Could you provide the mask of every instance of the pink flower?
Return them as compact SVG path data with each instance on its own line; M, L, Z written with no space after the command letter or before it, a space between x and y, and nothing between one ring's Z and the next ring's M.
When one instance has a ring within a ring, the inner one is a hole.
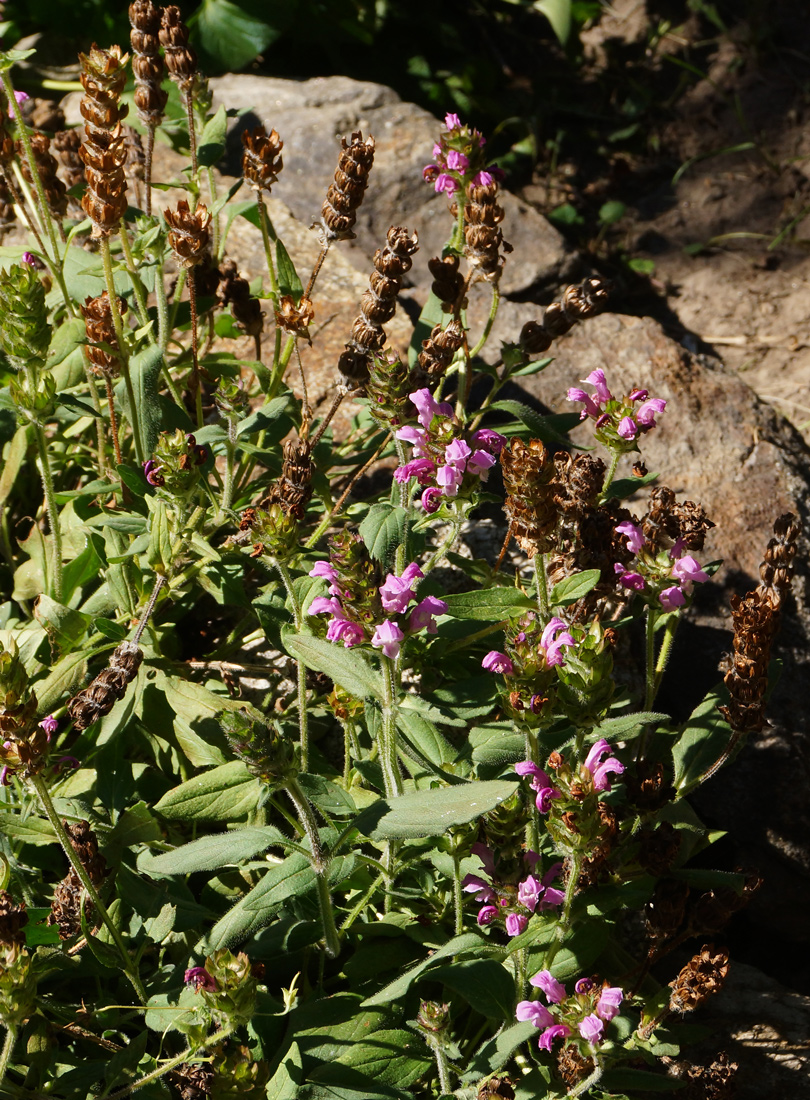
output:
M580 419L583 420L589 416L597 419L601 415L601 410L600 406L596 404L591 396L584 391L578 388L569 388L566 396L568 401L582 403L584 407L581 413Z
M482 661L482 667L486 670L507 675L511 675L514 670L513 664L509 657L504 654L497 651L490 651Z
M667 404L666 400L658 398L651 398L643 403L636 411L635 416L637 422L645 427L652 427L656 425L655 417L663 412Z
M450 170L465 173L469 166L469 161L466 155L453 149L448 151L446 160L447 166Z
M344 612L338 598L316 597L309 606L308 615L317 615L326 613L330 614L339 619L343 617Z
M445 126L447 130L460 129L462 126L459 116L455 113L447 113L445 117Z
M578 1023L578 1029L581 1036L592 1046L593 1046L601 1040L604 1030L604 1023L595 1014L590 1014Z
M343 641L345 648L350 648L365 641L365 630L359 625L349 620L338 618L333 618L328 625L326 638L332 642Z
M543 877L541 883L544 888L544 893L539 905L539 910L541 911L561 905L565 898L565 892L550 885L562 872L562 863L559 862L552 865ZM555 797L560 797L559 792L552 792Z
M184 976L184 980L186 984L194 984L196 992L202 989L213 991L217 989L217 984L213 976L203 967L194 967L186 970Z
M484 905L479 911L477 915L477 923L481 926L486 926L490 924L498 914L498 907L490 905Z
M466 468L467 472L475 476L479 476L484 483L489 475L489 470L495 463L495 458L490 452L480 449L473 452L468 461Z
M40 722L39 726L46 734L48 741L50 741L52 735L56 733L58 729L58 721L51 715L49 715Z
M415 477L420 484L427 485L435 473L436 466L429 458L417 458L396 469L394 474L395 480L399 483L403 483Z
M459 189L459 185L456 179L452 176L446 173L441 173L435 178L434 187L435 191L439 193L444 192L451 195L455 193Z
M409 394L410 402L417 408L419 422L426 430L430 427L432 420L435 415L446 417L453 416L453 409L451 404L447 402L436 402L433 396L426 387ZM397 432L397 437L402 439L407 438Z
M445 448L445 461L460 472L463 472L466 466L467 460L471 453L471 450L467 443L459 439L455 439Z
M636 554L641 550L645 543L646 539L640 526L630 521L626 521L616 526L614 530L621 535L625 536L627 540L627 548L631 553Z
M648 390L639 388L632 390L628 397L631 402L643 401L648 395Z
M528 917L520 914L511 913L506 916L505 926L507 934L512 937L520 935L525 929L528 923Z
M537 797L535 801L538 812L545 814L549 812L551 800L562 798L561 792L555 788L551 787L547 787L538 791Z
M434 616L447 614L447 603L433 596L427 596L412 610L409 621L409 626L412 631L418 631L424 629L431 634L437 633L437 628Z
M9 776L13 775L14 771L8 765L4 765L0 770L0 786L4 787L9 785Z
M623 586L636 591L642 591L646 586L646 582L642 575L636 572L627 571L621 563L615 563L614 570L619 577L619 581Z
M442 489L445 496L450 497L454 497L457 495L459 486L463 480L463 472L450 465L445 465L438 468L436 475L436 481L438 486Z
M317 561L308 575L312 577L325 579L331 583L336 582L338 577L336 568L329 561Z
M144 464L144 474L147 481L150 485L157 487L164 485L165 481L164 476L160 473L162 466L154 460L150 458Z
M15 100L18 105L30 100L30 96L24 91L15 91L14 96ZM7 107L9 118L15 118L16 116L14 108L10 103Z
M588 375L583 381L593 385L596 391L596 395L601 405L613 400L613 396L607 385L604 372L601 368L597 368Z
M611 753L611 747L605 739L601 739L593 745L586 758L585 767L592 773L595 791L611 791L610 774L622 774L626 768L615 757L611 757L601 762L601 758L607 753Z
M546 772L532 761L523 761L516 763L513 770L522 777L529 775L532 776L532 787L537 790L550 784L550 780Z
M528 875L526 879L521 882L518 887L518 901L531 912L535 911L538 902L543 892L542 883L532 875Z
M549 970L545 969L530 977L530 984L542 990L545 994L549 1002L559 1004L566 998L566 991L563 985L553 976Z
M472 442L483 447L492 454L499 455L506 442L506 438L497 432L487 428L476 430L472 437Z
M412 586L416 580L422 578L423 574L416 563L411 563L403 572L401 578L389 573L384 583L379 590L383 608L386 612L400 614L404 612L415 595Z
M422 509L427 514L435 513L439 508L443 494L440 488L434 487L428 487L423 491L420 502Z
M620 421L616 430L619 436L629 441L635 438L638 433L638 426L635 420L631 417L625 415Z
M547 1028L539 1037L538 1044L540 1048L550 1052L554 1041L559 1038L565 1038L571 1034L570 1028L563 1024L556 1024Z
M516 1010L516 1017L519 1022L531 1022L536 1028L547 1027L553 1024L554 1018L549 1011L547 1007L538 1001L529 1001L525 1000L518 1003Z
M480 170L473 178L472 182L475 187L488 187L494 183L494 176L490 171L484 170Z
M598 1017L605 1021L610 1021L619 1014L620 1009L623 999L623 992L621 988L617 987L604 987L601 992L595 1010Z
M389 620L385 620L376 628L370 644L374 647L382 649L383 654L390 659L396 659L400 651L400 644L404 637L403 633L397 625Z
M428 457L424 448L427 442L427 433L425 430L409 425L397 430L395 437L400 440L413 445L415 457Z
M594 984L592 980L586 977L578 980L575 985L575 992L578 994L586 994L592 990Z
M467 874L462 881L462 888L463 892L473 893L477 901L491 902L497 900L497 896L489 883L477 875Z
M663 609L667 611L673 610L684 605L686 601L686 596L680 587L676 585L663 590L659 595L659 600Z
M38 262L35 256L30 252L27 251L22 254L21 262L35 268L41 266Z
M470 851L480 859L484 871L494 878L496 873L494 852L487 845L477 840L471 847Z
M546 658L546 663L548 667L560 666L564 664L564 657L560 650L562 646L571 646L575 644L572 636L565 628L566 624L558 617L553 617L546 626L541 634L540 646L545 650Z
M672 568L672 576L681 582L683 588L688 592L689 588L693 582L705 582L709 580L709 576L701 569L700 564L692 555L685 555L675 562Z

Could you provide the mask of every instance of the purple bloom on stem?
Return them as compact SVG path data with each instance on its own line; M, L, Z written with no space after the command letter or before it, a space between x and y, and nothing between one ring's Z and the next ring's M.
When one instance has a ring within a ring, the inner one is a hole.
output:
M159 487L163 485L165 480L160 473L161 466L153 459L149 459L144 464L144 473L147 481L151 486Z
M58 721L51 715L49 715L40 722L39 726L46 734L48 741L50 741L52 735L58 731Z
M365 633L363 628L358 624L346 619L335 618L330 621L327 630L327 640L332 642L343 641L345 647L350 648L365 641Z
M506 438L498 432L487 428L477 430L472 437L473 443L482 446L494 455L499 455L506 442Z
M667 611L673 610L684 605L686 600L686 596L680 587L676 585L663 590L659 595L659 600L663 609Z
M646 539L640 526L630 521L625 521L614 528L615 531L627 538L627 548L631 553L636 554L641 550L645 543Z
M436 468L434 463L428 458L417 458L396 469L394 474L395 480L399 483L403 483L415 477L420 484L427 485L435 473Z
M566 997L566 991L564 986L553 976L549 970L545 969L539 972L530 978L530 984L538 988L542 989L550 1003L561 1003Z
M585 994L591 991L594 983L591 979L586 977L578 980L575 985L575 992L578 994Z
M584 419L589 416L596 418L600 417L601 411L600 406L596 404L591 396L584 391L578 388L569 388L566 396L568 401L582 403L584 407L581 413L580 419Z
M632 390L628 397L631 402L643 401L648 395L648 390L639 388Z
M435 192L444 192L451 195L455 193L459 189L459 185L454 177L446 173L440 173L436 178L434 185Z
M426 514L431 514L436 512L440 506L443 495L441 489L434 487L427 487L422 494L420 503L423 510Z
M490 651L482 661L482 667L486 670L507 675L511 675L514 670L512 662L508 656L497 651Z
M617 758L611 757L601 762L603 756L611 751L611 747L605 739L601 739L593 745L586 758L585 767L592 773L595 791L610 791L611 787L609 775L614 774L619 775L623 773L625 768Z
M604 372L601 368L597 368L588 375L583 381L593 385L600 403L604 404L613 399L613 396L607 385Z
M461 173L465 173L469 166L469 161L466 155L455 150L449 150L446 159L447 166L450 170L457 171Z
M481 926L486 926L490 924L498 914L498 910L496 906L490 905L484 905L479 911L477 915L477 923Z
M427 441L427 433L425 430L409 425L399 429L395 434L395 438L408 443L414 448L414 457L427 457L424 447Z
M667 404L666 400L658 398L651 398L643 403L634 414L638 423L646 427L652 427L656 425L655 417L663 412Z
M557 617L553 617L546 626L541 634L540 646L545 650L547 667L564 665L564 657L560 650L562 646L571 646L575 644L573 638L569 632L564 629L566 625L563 620Z
M477 187L486 187L490 186L494 183L495 178L491 171L481 170L473 177L473 185Z
M486 481L489 475L489 470L495 463L495 458L490 452L480 449L473 452L468 461L467 466L467 472L475 476L479 476L482 481Z
M400 644L404 637L403 633L397 625L389 620L385 620L376 628L370 644L374 647L382 649L383 654L390 659L398 657L400 650Z
M24 91L15 91L14 96L15 100L18 105L30 100L30 96ZM9 104L7 109L9 118L15 118L16 116L14 107L10 104Z
M528 875L526 879L521 882L518 887L518 900L521 904L532 912L534 912L543 892L542 883L532 875Z
M414 631L426 629L428 633L434 634L438 631L434 616L447 613L447 602L432 596L427 596L412 610L409 621L410 629Z
M624 566L617 562L614 569L619 578L620 582L623 586L636 591L642 591L646 586L646 582L642 575L636 572L626 571Z
M447 130L460 129L462 125L459 116L455 113L447 113L445 117L445 126Z
M604 1030L604 1023L594 1014L590 1014L578 1023L578 1029L581 1036L592 1046L593 1046L601 1040Z
M412 586L415 581L423 576L422 572L416 563L411 563L403 572L401 578L389 573L384 583L379 590L384 611L400 614L406 610L410 602L415 596Z
M552 865L543 877L541 883L544 888L544 893L539 906L540 911L558 906L563 903L565 896L565 892L550 885L561 873L563 865L559 862ZM558 797L560 792L554 792Z
M518 1003L516 1010L516 1017L519 1022L531 1022L536 1028L547 1027L554 1023L554 1018L549 1011L547 1007L538 1001L529 1001L525 1000Z
M39 266L37 260L31 252L25 251L22 256L22 262L32 267L36 268Z
M471 454L471 450L467 443L459 439L455 439L445 448L445 459L446 463L463 472L466 466L467 460Z
M0 768L0 786L9 786L9 776L14 774L12 769L6 765Z
M596 1005L595 1011L599 1018L605 1021L610 1021L619 1014L621 1004L623 1000L623 992L621 988L617 987L605 987L602 990Z
M447 402L437 402L426 387L409 394L410 401L417 409L419 422L425 430L429 428L434 415L449 417L453 415L453 409L451 404ZM407 438L397 432L397 438Z
M550 1052L554 1041L559 1038L565 1038L571 1034L570 1028L563 1024L556 1024L547 1028L539 1037L538 1044L540 1048Z
M436 475L436 481L438 486L442 489L445 496L450 497L454 497L457 495L459 486L463 480L463 472L451 465L445 465L438 468Z
M203 967L197 967L190 968L185 971L184 980L186 984L193 984L196 990L204 989L213 991L217 989L217 985L213 976Z
M338 576L336 568L329 561L317 561L308 575L311 577L324 579L332 583L336 582Z
M511 913L506 916L505 926L507 934L512 937L520 935L525 929L528 923L528 917L520 914Z
M626 416L621 419L617 428L617 434L628 441L635 438L638 433L638 425L632 417Z
M489 883L477 875L467 874L462 881L462 891L475 894L476 900L489 902L497 900L497 896Z
M317 615L327 613L339 619L343 617L343 608L337 598L317 597L309 604L308 615Z
M702 569L699 562L691 555L685 555L675 562L672 568L672 574L683 586L688 591L687 585L691 585L694 582L705 582L709 580L709 576Z
M532 761L523 761L516 763L513 770L521 776L532 775L532 786L536 789L550 784L550 780L546 772Z

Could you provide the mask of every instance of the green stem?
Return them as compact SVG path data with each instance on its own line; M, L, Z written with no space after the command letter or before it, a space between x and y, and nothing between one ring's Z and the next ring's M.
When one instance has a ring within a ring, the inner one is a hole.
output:
M164 265L162 259L157 264L155 275L155 289L158 319L158 342L165 355L171 333L169 325L169 314L164 275Z
M326 955L330 958L336 958L340 951L340 943L335 922L331 895L328 882L330 857L323 849L311 806L297 780L293 779L286 785L287 793L295 807L304 830L309 840L312 853L311 865L315 873Z
M516 1004L524 999L527 979L527 968L528 958L526 949L522 948L514 954Z
M269 220L263 196L259 191L257 198L260 224L271 287L271 296L277 309L279 302L278 288L269 229Z
M138 412L129 364L129 357L125 341L123 324L115 288L109 237L104 235L101 239L101 251L104 273L110 304L110 310L113 321L123 374L129 402L129 416L137 462L142 466L145 461Z
M145 289L137 269L125 225L122 220L119 227L119 234L127 269L138 305L141 326L145 326L149 320L146 294ZM148 337L152 344L156 344L156 338L151 328Z
M565 894L562 911L556 927L556 936L545 955L544 964L544 969L550 969L554 959L565 938L565 934L569 930L572 904L581 870L582 860L582 853L576 852L571 855L570 872Z
M160 1078L186 1062L192 1057L209 1047L223 1042L236 1030L236 1026L229 1026L215 1032L198 1045L194 1047L189 1047L181 1053L164 1064L138 1080L107 1096L106 1100L121 1100L135 1091Z
M646 681L645 710L651 710L656 692L655 632L655 628L658 616L657 612L653 608L648 606L646 622L646 664L645 677Z
M383 678L383 692L382 723L379 750L387 798L399 797L403 792L403 787L397 752L397 697L398 689L396 671L396 662L383 655L381 659Z
M2 1050L0 1053L0 1083L4 1080L16 1040L17 1036L17 1031L15 1027L8 1026L6 1035Z
M59 252L53 222L41 178L36 163L27 127L20 116L18 118L18 132L23 147L25 159L38 196L42 224L46 227L53 252L53 256L58 266ZM8 104L14 104L16 100L9 72L6 68L0 75L7 98Z
M197 424L197 428L201 429L204 425L202 401L202 381L199 367L198 354L198 322L196 284L195 271L191 270L187 279L191 319L192 376L192 386L195 396L195 404Z
M606 473L601 492L601 499L604 500L615 475L622 452L614 449L611 453L610 465Z
M216 214L213 220L212 231L212 253L218 263L221 258L219 254L221 233L220 224L221 211ZM208 165L206 171L209 187L211 205L212 209L216 204L217 200L217 192L216 179L213 167Z
M456 517L451 523L451 528L448 534L422 567L424 575L426 575L441 562L445 555L455 543L459 535L461 526L461 519Z
M500 302L500 293L498 285L493 285L493 295L488 318L480 339L469 353L469 358L471 362L479 353L485 345L489 337L496 318Z
M446 1054L438 1042L430 1042L433 1051L439 1078L440 1090L443 1095L448 1095L452 1093L452 1085L450 1077L448 1062Z
M147 996L139 975L127 950L120 932L102 901L86 869L79 858L74 848L50 797L47 787L40 775L33 775L29 780L36 792L69 862L79 879L112 938L121 956L124 968L142 1004L146 1004Z
M548 621L550 617L550 610L549 595L546 568L546 561L545 554L536 553L533 560L536 582L538 606L541 616L544 621Z
M458 852L454 850L452 854L453 864L453 882L454 904L454 934L457 936L462 934L464 925L462 880L460 866L460 858Z
M236 433L237 423L235 416L228 416L228 428L226 444L226 462L222 501L222 509L225 513L230 510L232 506L233 497L235 456L237 437Z
M276 394L281 385L295 345L295 336L291 334L288 337L280 356L274 358L274 362L268 387L266 397L266 402L269 402ZM276 331L280 333L280 328Z
M301 771L308 771L308 746L309 742L308 727L308 717L306 691L306 664L297 658L297 685L299 720L300 760ZM286 589L292 607L296 630L300 632L303 625L302 611L294 589L292 576L286 564L278 559L273 559Z
M655 665L655 691L652 702L654 702L667 666L677 629L680 622L680 615L672 614L668 619L665 626L664 634Z
M44 429L40 423L35 423L34 427L39 454L39 465L52 539L52 590L54 601L62 603L63 589L62 540L59 514L56 503L53 477Z

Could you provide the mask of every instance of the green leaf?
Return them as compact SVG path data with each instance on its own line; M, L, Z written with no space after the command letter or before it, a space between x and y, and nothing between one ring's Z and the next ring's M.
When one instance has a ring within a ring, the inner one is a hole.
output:
M316 879L308 857L294 852L280 864L271 868L256 886L216 923L206 941L209 950L214 950L236 943L253 934L269 923L279 906L290 897L300 895L314 888Z
M77 611L55 601L43 593L37 600L34 607L34 617L43 626L51 641L63 651L70 651L86 631L92 620L90 616Z
M58 707L84 677L87 660L101 650L81 650L69 653L59 661L45 679L36 683L36 692L38 700L38 716L48 715Z
M271 845L283 844L287 838L274 826L247 828L203 837L175 849L150 858L143 863L142 869L148 873L157 872L165 875L186 874L204 870L216 870L248 860L265 851Z
M20 814L0 809L0 831L7 837L16 839L24 843L36 845L58 843L58 839L49 821L33 816L25 818Z
M0 71L6 71L12 68L14 64L24 60L36 53L35 49L24 50L12 49L4 51L0 51Z
M266 1100L296 1100L298 1087L303 1078L302 1064L300 1048L297 1043L292 1043L284 1056L284 1058L267 1086Z
M533 1024L528 1023L516 1023L497 1034L483 1045L475 1054L472 1061L467 1067L462 1078L465 1083L475 1082L481 1078L497 1072L504 1066L516 1049L535 1035L537 1030Z
M104 1074L104 1079L108 1090L113 1087L122 1077L130 1072L134 1073L145 1052L149 1037L149 1030L143 1030L129 1041L128 1045L111 1056L107 1062Z
M277 36L277 32L265 22L251 15L240 6L227 0L204 0L197 17L196 29L203 49L217 64L220 69L238 71L263 52Z
M444 959L450 957L458 958L466 953L487 954L492 953L492 946L477 933L469 932L453 938L409 970L399 976L385 987L362 1002L362 1007L367 1008L385 1005L402 999L408 991L415 980L429 969L437 965Z
M548 219L554 225L558 227L577 228L585 225L585 220L572 204L565 203L549 211L547 215Z
M394 1087L407 1088L421 1076L432 1062L425 1046L414 1033L396 1029L381 1029L363 1037L360 1041L348 1043L336 1059L319 1063L309 1074L309 1081L338 1084L342 1080L348 1082L354 1080L353 1075L343 1075L340 1067L349 1067L377 1085L382 1084Z
M382 700L383 696L382 680L379 672L371 667L364 654L305 634L296 634L285 637L285 645L292 656L302 661L307 667L328 675L345 690L358 699L370 697Z
M556 36L562 45L565 46L570 35L571 23L572 0L534 0L533 7L547 18Z
M265 405L257 409L237 425L237 437L254 434L269 427L275 421L289 410L290 404L289 394L273 399Z
M641 488L656 481L660 475L655 472L649 472L641 477L634 477L614 480L609 487L606 495L606 499L615 499L622 500L631 496Z
M617 200L612 200L603 204L600 209L598 217L599 221L602 226L609 226L619 221L626 214L626 208L625 204Z
M662 1072L658 1073L653 1071L622 1066L606 1070L600 1084L611 1092L626 1091L640 1092L675 1091L683 1088L684 1082L680 1079L669 1076Z
M448 607L447 615L457 619L470 619L484 621L498 621L520 614L536 606L535 602L518 589L510 587L496 587L488 589L461 593L451 593L443 597Z
M601 737L608 739L612 738L616 739L621 738L629 732L636 730L645 725L655 725L669 721L669 716L659 712L634 712L629 714L611 718L605 718L594 731L594 739L597 740Z
M567 437L559 432L554 424L567 424L565 431L579 423L579 417L576 413L548 416L539 414L521 402L509 399L495 401L490 407L490 411L501 411L509 413L526 426L532 435L547 444L558 446L570 446L570 442Z
M162 410L158 397L157 383L163 358L162 350L157 346L149 346L131 358L129 364L140 430L141 443L144 455L151 455L155 448L162 424ZM128 391L123 377L115 387L116 399L130 423L132 422Z
M365 809L355 820L354 825L363 835L375 840L402 838L417 838L443 835L449 826L465 824L493 809L513 794L517 786L515 781L492 781L475 782L406 794L390 801L381 799Z
M408 513L404 508L387 503L378 503L371 507L359 527L359 532L370 554L385 566L391 566L394 550L406 540L408 526Z
M446 965L430 972L430 979L442 982L459 995L476 1011L487 1018L514 1019L515 980L506 970L502 964L491 959L476 959Z
M303 286L292 261L282 241L279 237L276 241L276 257L279 294L292 296L296 304L300 303L303 292Z
M193 778L168 791L155 806L156 810L168 819L230 821L245 817L259 803L260 783L249 774L245 765L240 761L232 761Z
M226 109L223 104L217 111L212 118L208 120L199 139L197 153L197 158L200 165L207 167L213 166L221 157L224 152L227 123Z
M126 639L129 631L125 626L107 618L97 618L93 620L93 626L96 631L118 643Z
M4 504L12 490L18 474L25 459L27 451L29 430L31 426L26 424L17 428L9 446L8 452L0 474L0 506Z
M567 606L574 603L592 590L599 581L601 574L599 569L591 569L567 577L554 586L550 596L550 602L553 607Z
M698 785L706 771L714 765L726 749L732 737L732 731L717 707L727 699L723 688L719 688L708 694L690 716L683 731L672 749L675 787L681 797Z
M554 360L549 357L532 361L508 373L510 378L530 376L542 371Z

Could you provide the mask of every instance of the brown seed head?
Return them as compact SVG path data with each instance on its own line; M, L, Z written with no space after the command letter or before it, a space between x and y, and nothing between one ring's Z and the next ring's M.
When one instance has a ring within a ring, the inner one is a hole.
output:
M362 201L368 182L368 176L374 160L375 141L371 134L365 141L360 131L352 133L350 143L341 138L341 152L333 182L329 188L322 208L321 231L324 241L354 239L353 229L356 219L356 212Z
M469 187L468 202L464 208L465 232L465 254L470 264L481 277L491 280L498 278L504 262L499 250L511 253L512 247L503 238L500 224L504 217L504 211L497 201L498 185L494 180L491 184Z
M419 366L430 382L434 382L443 375L450 365L456 352L462 347L465 337L464 329L459 320L453 319L443 329L440 323L434 327L429 338L422 343L422 350L419 354L418 359Z
M311 482L313 471L310 443L306 440L287 439L282 447L284 456L281 475L259 506L268 508L275 504L280 506L285 515L292 516L299 521L303 519L306 506L312 494Z
M459 257L453 253L443 258L435 257L428 261L428 267L433 279L431 291L441 302L443 312L453 312L458 298L464 286L464 279L459 272ZM460 308L464 308L464 303L460 303Z
M174 212L170 208L163 212L169 228L168 240L177 260L182 266L189 268L203 261L209 240L209 227L211 220L211 215L206 206L198 201L195 212L191 214L187 200L180 199Z
M310 299L304 297L297 305L293 296L285 295L279 299L279 309L275 311L276 324L288 332L307 336L308 328L314 319L314 306Z
M244 177L249 180L254 190L259 191L263 190L269 193L283 167L283 159L280 154L284 144L274 128L268 136L265 126L261 125L250 131L244 130L241 137L243 148L242 169Z
M576 322L592 317L607 301L609 295L607 283L598 278L588 278L580 284L567 287L560 300L552 303L546 310L542 322L530 321L524 325L519 338L520 347L527 354L540 354L549 348L554 339L568 332Z
M159 39L165 51L165 63L171 77L184 92L193 84L197 66L197 55L189 45L189 32L182 20L179 7L171 5L162 9L162 15Z
M25 900L17 905L10 894L4 890L0 890L0 945L7 946L16 945L25 946L25 934L23 930L28 921Z
M557 512L553 497L555 468L550 453L539 439L526 442L514 437L502 450L500 458L506 496L504 507L512 534L524 552L533 558L537 553L546 553L554 544L554 534L557 522Z
M95 373L108 378L117 377L120 369L120 357L115 351L92 345L105 344L112 349L118 349L118 345L108 292L104 290L97 298L87 297L84 305L79 307L84 318L87 338L90 343L87 348L88 356ZM127 309L125 298L119 297L118 302L119 315L123 315Z
M220 265L218 295L223 305L230 305L234 318L245 333L254 337L261 334L263 327L263 314L259 300L251 296L248 281L239 275L237 266L231 259Z
M680 972L674 982L670 983L673 991L670 997L670 1009L684 1013L693 1011L702 1005L708 998L722 989L728 973L729 965L729 957L726 949L715 949L714 945L704 945L699 953L692 958Z
M110 658L109 665L99 673L88 686L68 701L67 711L76 729L80 731L85 729L99 718L107 714L118 700L124 697L127 687L134 679L143 660L143 651L133 642L125 641L116 648Z
M129 16L131 27L130 39L133 52L132 67L135 83L134 99L141 121L148 126L155 126L161 121L168 95L161 87L164 71L164 62L159 50L160 10L149 0L135 0L129 6Z

